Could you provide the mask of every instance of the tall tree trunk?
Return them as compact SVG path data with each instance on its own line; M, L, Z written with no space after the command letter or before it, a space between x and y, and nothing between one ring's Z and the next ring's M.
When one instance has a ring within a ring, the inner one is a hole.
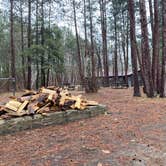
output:
M126 43L126 52L125 65L125 78L127 86L128 84L128 75L127 77L128 71L128 65L129 61L128 63L129 59L129 21L127 21L127 30ZM128 13L127 16L128 18Z
M84 0L84 29L85 33L84 31L85 41L85 55L84 55L86 59L88 50L87 45L88 47L87 40L87 18L86 20L87 15L86 12L87 14L86 9L86 0Z
M121 52L121 50L122 44L120 40L120 35L122 34L118 33L118 51L120 66L119 64L121 71L121 75L123 75L124 71L123 61L122 54L123 48Z
M32 47L31 46L31 0L28 0L28 48ZM31 59L30 54L27 59L28 65L28 77L27 82L28 80L27 85L27 89L31 89Z
M12 0L10 0L10 42L11 56L11 76L12 78L16 78L15 63L15 52L14 37L14 28L13 23L14 25L13 13L13 9L14 3L13 5L14 1Z
M91 0L87 0L89 1L89 11L90 27L90 35L91 47L90 51L91 55L91 62L92 66L91 70L92 76L90 86L91 84L90 91L93 92L97 92L98 89L97 86L95 71L95 63L94 50L94 46L93 31L93 27L92 12L92 7Z
M142 62L144 71L145 83L146 89L146 93L148 97L154 97L154 92L152 76L151 67L150 48L149 50L148 34L147 21L146 13L145 0L139 0L140 10L141 23L142 39Z
M100 8L101 24L102 40L102 49L103 59L104 75L105 79L105 83L104 83L107 88L109 85L109 67L108 60L107 45L107 27L106 12L106 0L99 0L100 4Z
M100 46L97 48L96 46L96 53L98 60L98 77L103 76L102 67L102 66L101 55L100 57L101 53L100 54L101 50L100 52Z
M41 44L43 47L45 42L44 35L44 0L42 0L41 3ZM43 54L41 57L41 86L45 86L46 85L45 80L46 82L45 75L45 69L44 67L45 63L45 59Z
M87 9L86 0L84 0L84 38L85 36L84 49L85 49L84 52L84 61L86 61L84 64L84 73L86 77L88 75L87 66L88 52L88 44L87 29Z
M139 85L138 75L137 60L137 50L136 52L137 48L136 38L135 29L135 22L134 1L132 0L128 0L129 15L130 17L130 33L131 49L131 54L132 62L132 66L134 77L134 92L133 96L138 96L139 98L140 94L140 90Z
M20 19L21 25L21 47L22 55L21 53L22 61L22 68L23 80L24 88L26 85L26 78L25 69L25 65L24 50L24 30L23 15L23 3L24 2L20 1L20 17L21 21Z
M39 18L39 10L38 12L39 8L39 2L40 1L36 0L36 41L35 42L37 47L39 44L39 26L38 28L39 24L39 20L38 22ZM40 88L39 87L39 64L38 59L37 57L36 59L36 69L37 73L36 78L36 89ZM38 57L39 56L38 51L38 49L36 53L37 55L36 56Z
M158 4L159 6L158 0L154 0L154 23L153 38L153 52L152 67L152 73L154 88L155 93L157 94L159 81L158 82L159 78L159 40L160 36L159 29L159 17Z
M83 70L81 56L80 48L79 39L77 27L77 22L76 13L75 0L73 0L73 5L74 17L75 31L76 35L77 49L78 62L79 68L79 73L82 86L83 84L84 86L84 79Z
M166 0L163 0L162 3L162 18L163 16L162 20L163 18L162 33L162 39L163 37L162 41L163 39L162 43L163 44L162 48L163 46L162 51L162 68L161 81L161 85L160 96L162 97L166 97Z
M129 24L128 17L129 19L128 14L128 10L126 16L123 10L122 12L122 19L123 25L121 29L122 43L122 47L124 62L124 66L125 82L127 86L128 84L128 75L127 77L128 71L128 51L129 43L128 45L129 41ZM125 15L127 18L127 24L126 26L125 24ZM125 29L125 25L126 27Z
M141 54L137 45L137 51L136 49L137 53L137 56L138 62L140 69L141 76L143 87L144 85L143 89L143 92L146 93L146 89L145 80L144 72L144 68L142 60ZM142 41L141 43L141 49L142 47Z
M118 78L118 57L117 48L118 50L117 43L117 17L115 12L114 17L114 32L115 30L114 35L115 41L114 56L114 67L115 75L114 76L115 80L115 84L117 84Z
M154 23L153 13L152 0L148 0L149 4L149 8L150 16L151 27L152 35L152 41L153 39L153 33L154 29L153 31Z
M51 0L49 0L49 40L51 37ZM50 69L48 66L47 73L47 77L46 86L50 85L49 84L50 74ZM48 55L48 65L50 62L50 50L49 48Z

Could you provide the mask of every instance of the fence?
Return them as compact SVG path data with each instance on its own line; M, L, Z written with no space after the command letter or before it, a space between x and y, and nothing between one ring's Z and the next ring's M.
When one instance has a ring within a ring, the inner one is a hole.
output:
M0 89L2 92L2 89L5 90L9 89L8 90L8 91L12 91L14 96L15 96L16 90L16 79L11 77L7 78L0 78L0 83L1 81L0 85Z

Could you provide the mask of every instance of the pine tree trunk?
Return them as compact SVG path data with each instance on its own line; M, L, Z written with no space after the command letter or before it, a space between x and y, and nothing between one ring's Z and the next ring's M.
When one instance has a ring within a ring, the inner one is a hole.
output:
M154 91L152 75L151 68L151 62L150 53L148 37L148 35L147 20L146 13L145 0L139 0L140 8L141 25L142 37L142 61L144 72L145 81L146 89L146 93L148 97L154 97Z
M75 0L73 0L73 4L74 18L75 31L76 35L77 50L78 61L79 69L79 73L82 86L83 84L84 86L84 77L82 63L81 57L80 46L78 33L77 26L76 10L75 4Z
M123 52L122 54L123 50L123 48L121 53L121 50L122 44L120 40L120 33L118 33L118 52L120 65L119 65L121 70L121 74L122 76L124 72L123 59L122 61L122 56Z
M154 0L154 23L153 38L153 53L152 68L152 74L154 89L155 93L157 94L159 87L159 42L160 38L159 27L159 17L158 4L159 6L158 0Z
M32 47L31 46L31 0L28 0L28 48ZM31 89L31 59L30 54L27 59L28 65L28 77L27 82L28 80L27 85L27 89Z
M163 18L162 33L162 39L163 37L162 45L163 49L162 47L162 69L161 80L161 84L160 97L166 97L166 0L163 0L162 3L162 18L163 16L162 20Z
M134 6L134 1L132 0L128 0L129 15L130 17L130 33L131 49L131 54L132 62L132 66L134 77L134 92L133 96L135 96L139 97L141 95L140 92L138 77L137 59L137 50L136 52L137 48L136 38L135 29L135 21Z
M121 38L122 38L121 42L123 55L124 63L124 73L122 74L125 74L125 82L127 86L128 82L127 77L128 63L127 62L128 60L126 56L126 44L127 38L126 40L128 33L125 32L128 31L128 24L127 26L127 30L125 30L124 26L125 28L125 23L124 12L122 12L122 21L123 25L121 29Z
M86 16L87 18L86 11L86 0L84 0L84 29L85 33L84 31L85 41L85 55L84 55L86 59L88 50L87 45L88 45L87 42L87 21Z
M44 0L42 0L41 5L41 44L43 47L45 42L44 37ZM45 67L44 69L45 62L44 53L41 57L41 86L45 86L46 84L46 83L45 80L46 82L45 75Z
M90 92L94 93L92 92L97 92L98 89L96 80L95 71L95 63L94 52L94 48L93 33L93 27L92 12L92 7L91 0L88 0L89 4L89 11L90 27L90 36L91 46L90 51L92 68L91 69L91 73L92 77L91 78L87 80L86 85L86 89L85 87L86 92Z
M128 75L127 77L128 72L128 68L129 54L129 21L127 21L127 31L126 44L126 52L125 65L125 77L126 83L128 86ZM128 15L127 16L128 18Z
M14 3L13 5L14 1L12 0L10 0L10 42L11 56L11 76L12 78L16 78L15 63L15 52L14 37L14 25L13 27L14 22L13 15L14 15L13 13L13 9Z
M110 86L109 85L109 67L108 60L107 45L107 27L106 12L106 1L104 0L99 0L100 5L100 9L101 23L102 40L102 49L103 59L104 75L105 78L104 85L106 87Z
M20 2L20 17L21 21L20 19L21 23L21 47L22 55L21 53L22 63L22 68L23 82L24 85L23 85L25 89L26 83L26 78L25 69L25 65L24 50L24 31L23 16L23 4L21 0Z
M146 93L146 87L145 83L144 70L142 62L142 59L141 54L138 47L137 48L136 52L137 50L137 56L138 62L140 69L142 81L144 87L143 88L144 93Z
M99 55L101 55L100 51L100 47L98 48L96 48L96 53L98 60L98 77L103 76L102 69L102 63L101 56Z
M51 0L49 0L49 40L51 37ZM47 75L46 86L50 85L49 84L50 76L50 68L48 67L47 71ZM48 51L48 61L47 59L49 65L50 61L50 48Z
M118 82L117 83L118 79L118 60L117 45L117 20L116 16L117 17L115 12L114 17L114 25L115 33L114 31L115 35L114 33L115 42L114 55L114 70L115 74L114 77L115 79L114 78L115 84L116 86Z
M154 29L153 31L154 24L153 13L152 0L148 0L149 4L149 8L150 16L151 27L152 35L152 41L153 39L153 33Z
M38 7L39 9L39 3L38 5L39 1L37 0L36 1L36 41L35 42L37 47L39 44L39 26L38 28L39 24L38 26L39 15L38 17L39 14L38 9L39 11ZM36 89L40 88L39 87L39 65L38 58L36 58L36 72L37 70L36 79ZM38 57L39 56L38 51L37 49L36 56Z

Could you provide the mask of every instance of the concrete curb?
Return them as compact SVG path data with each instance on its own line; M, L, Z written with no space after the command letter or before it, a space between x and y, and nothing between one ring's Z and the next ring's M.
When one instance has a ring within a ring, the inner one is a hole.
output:
M62 124L79 120L89 118L94 117L101 114L104 114L107 110L106 106L102 105L97 105L99 106L92 106L83 111L75 110L69 110L62 112L57 112L49 113L46 115L37 114L33 116L27 116L15 118L8 120L0 120L0 135L3 135L12 133L25 130L30 129L40 128L45 126Z

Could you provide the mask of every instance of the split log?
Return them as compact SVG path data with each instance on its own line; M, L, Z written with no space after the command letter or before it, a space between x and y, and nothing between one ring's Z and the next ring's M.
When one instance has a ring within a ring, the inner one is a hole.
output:
M47 89L45 88L41 88L40 91L40 93L51 94L55 94L57 92L54 90Z
M13 111L17 112L18 108L20 107L22 103L19 102L14 100L12 100L8 102L5 106L5 108L9 109Z
M24 101L18 109L17 111L18 113L22 112L25 107L26 107L29 102L30 101Z
M34 102L29 104L27 108L28 110L28 114L33 114L39 109L41 108L38 106L38 101L36 101Z
M55 104L58 97L58 94L49 94L47 101L51 101Z
M46 113L49 109L50 103L47 104L36 111L38 113L42 113L46 111Z

